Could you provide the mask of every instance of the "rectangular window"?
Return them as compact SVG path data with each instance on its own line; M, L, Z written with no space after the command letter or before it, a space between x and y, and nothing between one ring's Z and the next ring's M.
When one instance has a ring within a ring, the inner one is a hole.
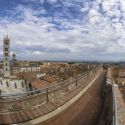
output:
M8 48L5 48L5 51L8 51Z

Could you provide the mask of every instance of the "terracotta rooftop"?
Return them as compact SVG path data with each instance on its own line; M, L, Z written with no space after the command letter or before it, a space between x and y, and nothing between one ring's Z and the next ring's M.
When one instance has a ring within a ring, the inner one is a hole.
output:
M17 77L20 78L25 79L30 82L34 81L36 78L36 74L32 72L20 72L22 73L18 73Z
M35 79L31 84L33 85L31 86L37 89L43 89L48 87L53 84L51 84L51 83L44 80L39 79Z
M49 76L45 76L40 78L42 80L44 80L51 83L57 81L55 79Z

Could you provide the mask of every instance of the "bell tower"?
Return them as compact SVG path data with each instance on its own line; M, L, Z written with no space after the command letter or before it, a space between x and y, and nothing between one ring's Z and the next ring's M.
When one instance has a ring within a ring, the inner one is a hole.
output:
M6 35L3 40L3 64L4 68L3 66L4 70L4 78L10 78L10 71L9 58L10 44L10 37L9 39L8 35Z

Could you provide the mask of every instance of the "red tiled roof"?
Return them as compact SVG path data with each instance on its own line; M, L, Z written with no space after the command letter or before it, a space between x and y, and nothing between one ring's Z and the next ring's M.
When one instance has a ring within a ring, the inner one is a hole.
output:
M56 81L55 80L55 79L49 76L45 76L41 78L41 79L51 83Z
M31 84L33 85L31 86L37 89L41 89L49 87L49 86L52 84L44 80L39 79L35 79Z
M17 75L20 79L21 78L28 80L27 81L31 82L35 80L36 78L36 74L32 72L22 72Z

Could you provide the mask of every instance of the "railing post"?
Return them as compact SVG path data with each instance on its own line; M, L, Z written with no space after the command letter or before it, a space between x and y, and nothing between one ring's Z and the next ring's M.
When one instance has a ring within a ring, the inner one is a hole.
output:
M2 91L0 88L0 96L2 92Z
M76 87L78 84L78 80L76 75Z
M48 88L46 88L46 93L47 103L49 101L48 92Z

